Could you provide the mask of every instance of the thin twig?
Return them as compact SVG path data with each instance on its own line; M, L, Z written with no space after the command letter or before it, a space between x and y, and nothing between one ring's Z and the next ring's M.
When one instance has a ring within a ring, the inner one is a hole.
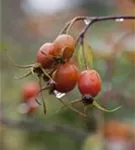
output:
M72 27L75 22L79 21L83 21L87 19L87 16L78 16L76 17L70 21L70 23L67 28L66 31L66 33L69 33L69 31Z
M85 27L80 33L78 37L77 36L76 44L76 46L78 42L80 38L80 37L84 35L90 27L91 25L97 22L105 21L114 20L116 21L116 19L119 20L117 19L122 19L124 20L122 21L127 20L135 19L135 16L126 16L120 15L122 16L108 16L94 17L87 17L87 21L88 19L90 21L86 27L85 25Z
M135 16L102 16L100 17L88 17L90 18L86 17L90 20L90 22L86 27L84 31L83 30L82 34L85 34L89 27L94 23L104 21L115 20L116 22L116 18L118 21L118 19L122 19L124 20L122 21L127 20L135 19Z
M75 108L70 105L66 103L61 99L57 99L66 107L67 107L78 114L86 119L88 119L88 116L85 114L81 112Z
M46 113L46 103L45 105L44 97L42 91L41 92L41 98L43 106L43 111L45 115ZM39 83L41 89L42 87L42 81L41 83L42 80L40 76Z
M23 65L17 64L8 53L7 51L6 53L8 58L11 63L15 66L19 68L25 68L23 69L34 67L35 65L36 64Z
M15 77L17 76L13 77L18 80L22 79L29 76L30 74L31 76L31 71L26 72L24 75L23 75L19 77Z
M45 90L49 90L50 88L50 86L46 86L42 87L39 91L39 93Z
M82 50L83 57L84 61L84 67L87 71L88 67L88 63L86 55L84 48L84 37L82 36L81 35L80 42Z
M67 34L75 22L82 20L82 21L88 18L86 17L88 16L78 16L72 19L73 20L68 21L64 27L60 32L59 35L65 33L66 32Z

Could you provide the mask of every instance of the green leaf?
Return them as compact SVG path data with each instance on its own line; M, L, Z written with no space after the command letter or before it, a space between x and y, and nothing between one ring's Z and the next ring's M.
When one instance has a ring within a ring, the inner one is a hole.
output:
M91 69L93 66L93 56L92 49L90 45L87 44L89 43L84 42L84 48L85 50L88 63L88 64L90 67Z
M85 40L84 42L84 48L85 54L87 61L87 63L89 68L93 68L93 55L91 46L89 45L88 44ZM82 46L80 45L78 49L77 56L80 67L82 70L84 67L84 59L82 50Z
M102 106L101 106L94 100L93 104L94 106L102 111L107 112L114 112L121 108L123 106L120 106L110 110L110 109L103 108Z

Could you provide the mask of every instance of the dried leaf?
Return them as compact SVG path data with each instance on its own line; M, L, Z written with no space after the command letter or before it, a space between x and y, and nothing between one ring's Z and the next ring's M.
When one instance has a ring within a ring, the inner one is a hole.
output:
M97 108L105 112L112 112L116 111L122 107L122 106L117 107L113 109L108 109L104 108L101 106L94 100L93 105Z
M89 68L93 68L93 56L92 49L85 40L84 43L84 49L87 62ZM81 69L85 68L84 67L84 59L82 50L82 46L80 45L78 49L77 55L79 64Z

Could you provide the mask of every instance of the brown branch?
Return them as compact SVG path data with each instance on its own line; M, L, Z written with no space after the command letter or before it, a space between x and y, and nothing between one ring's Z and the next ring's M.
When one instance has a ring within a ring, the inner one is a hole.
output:
M10 119L5 117L1 117L0 120L0 124L2 124L10 128L15 129L30 131L38 132L42 131L43 132L56 132L65 134L70 137L74 139L75 140L80 140L80 141L87 137L89 134L81 129L74 128L64 125L51 123L45 122L44 123L37 121L39 120L34 120L29 118L24 120L18 120Z
M84 38L82 36L80 39L81 48L84 61L84 66L87 71L88 68L88 63L86 55L84 48Z
M127 20L135 19L135 18L134 14L133 16L125 16L122 15L118 16L108 16L94 17L87 17L88 22L89 20L89 22L80 33L76 40L76 46L77 44L78 43L80 38L83 37L84 37L84 35L90 27L91 25L97 22L106 21L115 20L116 22L116 18L118 21L118 19L122 19L124 20L122 21ZM85 19L87 18L84 19L82 20L86 20Z
M67 32L67 34L72 27L74 23L78 21L82 21L88 18L86 17L88 16L78 16L74 18L68 22L66 24L62 30L60 31L59 35L64 33Z

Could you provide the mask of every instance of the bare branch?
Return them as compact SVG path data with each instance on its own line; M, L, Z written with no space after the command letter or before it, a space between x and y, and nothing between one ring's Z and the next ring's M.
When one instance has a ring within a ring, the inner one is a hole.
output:
M89 20L89 22L80 33L76 40L76 46L77 44L78 43L80 38L83 37L84 37L84 35L90 27L91 25L97 22L106 21L112 20L117 21L118 19L122 19L123 21L126 20L130 20L134 19L135 21L135 15L131 16L126 16L120 15L122 16L115 15L117 16L108 16L94 17L87 17L88 22ZM84 19L83 17L82 20L85 20L86 18Z
M30 119L20 120L15 120L4 117L1 117L0 119L0 123L7 126L8 127L14 129L24 130L28 131L41 132L39 131L46 132L58 132L59 134L61 133L65 134L70 137L74 139L75 140L82 140L88 136L89 134L81 129L74 128L67 126L59 124L50 123L46 122L42 122L44 123L37 121L39 120L35 120L28 118Z

